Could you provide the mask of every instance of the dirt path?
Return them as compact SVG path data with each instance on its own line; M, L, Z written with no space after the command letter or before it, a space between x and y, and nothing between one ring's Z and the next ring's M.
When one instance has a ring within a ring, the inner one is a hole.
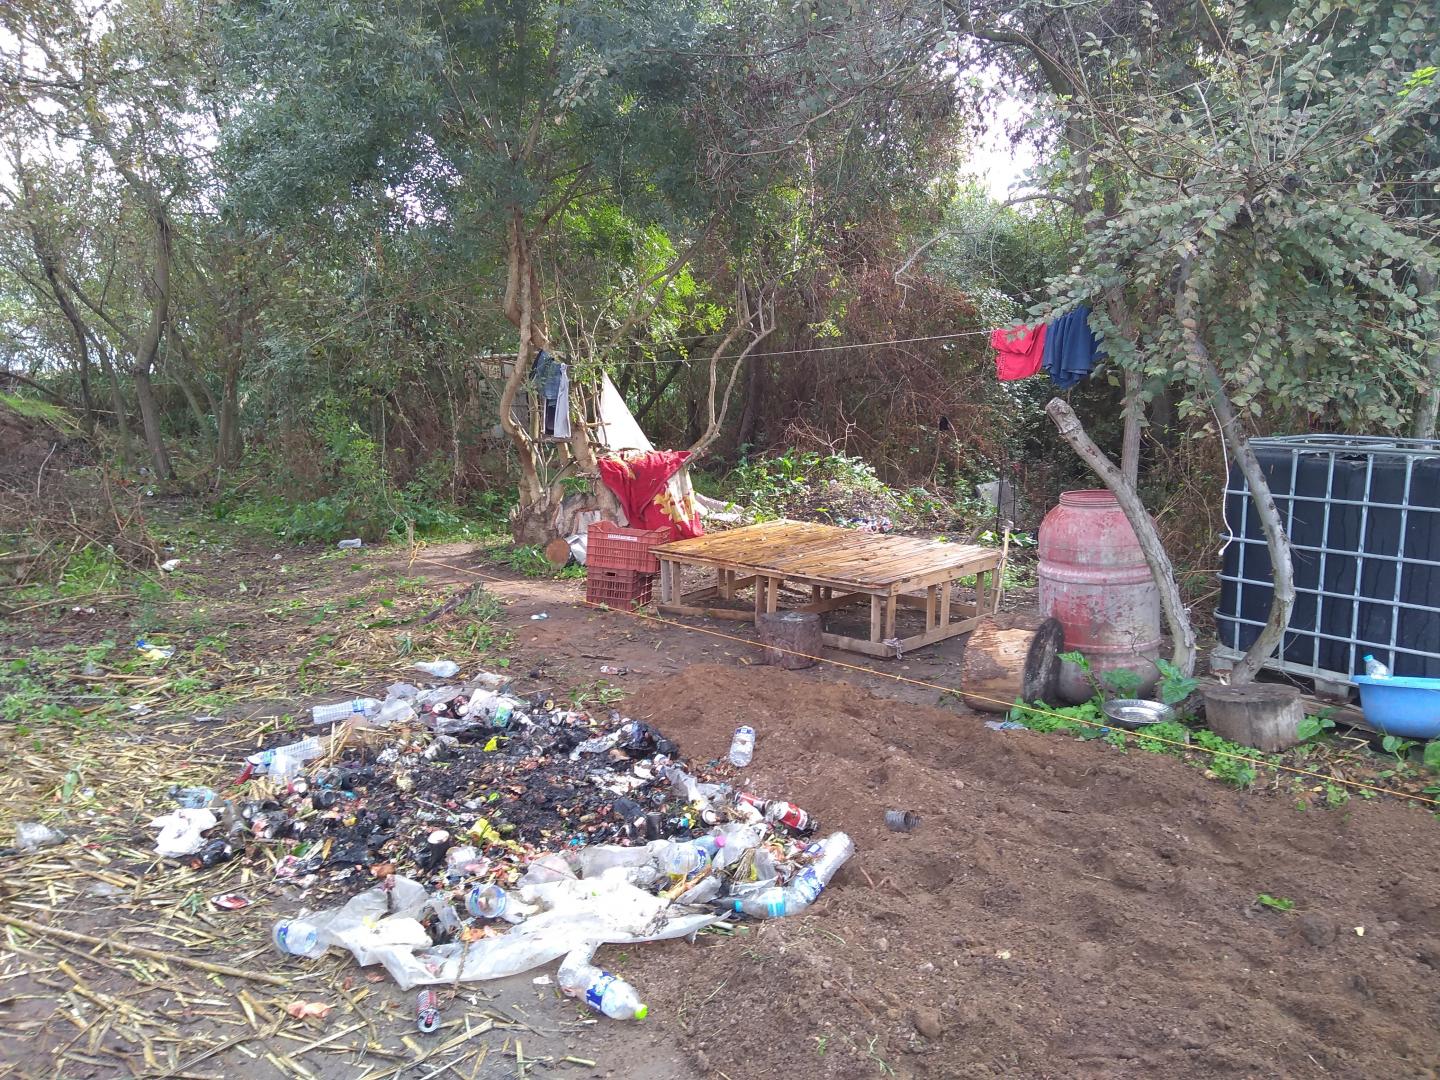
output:
M201 652L228 691L229 726L196 736L185 708L160 707L130 724L84 729L66 741L7 731L6 825L62 789L65 770L81 766L95 798L67 821L87 843L3 860L3 912L156 945L220 961L285 972L263 941L270 919L302 903L236 866L193 875L141 859L145 816L163 805L160 765L133 781L96 774L125 747L169 741L186 760L176 779L219 783L258 727L323 689L373 691L404 672L413 655L444 654L467 664L506 660L524 687L625 695L617 707L656 724L697 761L720 756L739 722L760 732L749 784L759 794L788 797L854 838L860 852L810 912L723 937L601 953L648 994L653 1017L642 1026L592 1022L527 976L465 990L445 1011L455 1033L496 1025L442 1055L415 1065L411 998L336 957L293 989L338 1006L323 1027L278 1015L291 992L172 968L166 974L11 934L0 956L0 1075L303 1076L519 1076L525 1058L552 1058L524 1075L684 1077L1423 1077L1440 1070L1440 880L1434 820L1387 800L1303 813L1277 797L1232 791L1169 758L1025 732L995 732L936 692L830 668L794 673L753 666L754 652L735 642L580 606L575 582L512 580L460 546L403 556L280 552L260 541L208 533L210 550L182 583L194 599L165 612L159 628L182 650L228 626L223 653ZM135 631L139 606L81 616L48 609L5 624L16 653ZM417 618L482 580L499 607L483 626L466 614L422 625ZM957 649L877 667L951 684ZM226 888L246 888L264 902L236 916L215 913L202 898ZM922 825L909 835L883 829L885 808L916 810ZM87 893L97 871L128 881L123 897ZM1260 892L1295 901L1290 913L1256 906ZM168 1038L190 1040L172 1068ZM192 1047L222 1047L188 1068ZM629 668L626 676L599 676L601 663ZM263 1006L252 1020L238 994ZM303 1048L342 1031L330 1048Z

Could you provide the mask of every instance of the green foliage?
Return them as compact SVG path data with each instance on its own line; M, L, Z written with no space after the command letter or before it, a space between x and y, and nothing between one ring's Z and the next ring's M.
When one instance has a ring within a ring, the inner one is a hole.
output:
M1251 749L1229 741L1208 730L1202 729L1194 733L1193 743L1211 752L1207 769L1218 778L1237 787L1248 788L1256 781L1256 773L1252 763L1256 753Z
M1430 770L1440 772L1440 740L1432 740L1426 743L1423 755L1423 764Z
M1335 725L1334 721L1326 717L1307 715L1297 724L1297 736L1301 742L1310 742L1316 740L1326 733L1334 729Z
M1433 240L1435 213L1430 181L1439 162L1435 125L1440 93L1433 79L1408 77L1433 62L1433 27L1422 6L1371 0L1337 0L1319 5L1283 5L1283 17L1263 21L1248 7L1216 17L1220 45L1205 55L1205 76L1146 50L1160 45L1169 27L1156 25L1153 35L1095 40L1081 46L1082 62L1096 65L1094 96L1064 103L1065 115L1086 114L1098 138L1084 160L1093 172L1071 171L1065 193L1088 210L1078 261L1051 284L1056 308L1067 308L1123 288L1142 314L1135 344L1101 309L1093 316L1118 364L1143 374L1150 392L1175 381L1185 387L1181 415L1208 416L1207 398L1223 390L1246 421L1277 413L1355 427L1399 428L1426 377L1423 359L1440 322L1433 282L1440 266ZM1096 202L1096 178L1103 178L1110 204Z
M1136 738L1139 748L1148 752L1168 754L1179 756L1184 753L1184 748L1190 744L1192 734L1189 728L1177 721L1171 720L1145 726L1137 731Z
M1399 762L1403 763L1407 761L1410 752L1418 743L1414 740L1410 740L1391 735L1387 735L1382 738L1382 748L1388 753L1392 754Z
M1293 900L1264 893L1259 893L1256 898L1256 904L1281 912L1292 912L1296 906Z
M1189 698L1199 686L1198 679L1186 675L1169 660L1162 658L1155 661L1161 676L1159 687L1161 702L1170 705L1177 705Z

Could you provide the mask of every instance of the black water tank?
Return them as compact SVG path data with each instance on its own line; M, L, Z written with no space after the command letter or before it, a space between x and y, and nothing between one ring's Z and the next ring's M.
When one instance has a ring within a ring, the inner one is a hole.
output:
M1371 652L1397 675L1440 678L1440 441L1321 435L1256 439L1251 441L1292 543L1297 601L1278 657L1291 672L1334 678L1362 672L1364 655ZM1242 474L1232 465L1225 502L1227 533L1216 622L1219 644L1241 653L1252 643L1268 617L1274 584L1264 534Z

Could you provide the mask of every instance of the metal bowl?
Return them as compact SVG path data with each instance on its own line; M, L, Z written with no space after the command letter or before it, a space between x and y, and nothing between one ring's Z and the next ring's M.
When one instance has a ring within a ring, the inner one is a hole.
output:
M1103 711L1106 716L1114 725L1134 730L1148 725L1174 719L1175 712L1170 706L1154 701L1138 699L1114 699L1104 703Z

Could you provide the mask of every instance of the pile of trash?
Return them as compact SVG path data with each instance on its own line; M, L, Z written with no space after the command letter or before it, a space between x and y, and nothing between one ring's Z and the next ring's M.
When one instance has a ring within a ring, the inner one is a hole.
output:
M558 983L607 1015L639 1018L645 1009L631 988L589 963L596 946L684 937L729 918L776 918L809 908L855 848L844 832L816 840L817 822L788 801L762 799L732 782L754 753L754 730L738 730L727 762L715 763L710 781L687 768L678 746L649 724L611 712L599 717L542 695L513 696L504 677L483 673L466 682L425 689L397 682L382 699L366 698L315 708L314 719L330 731L249 756L237 781L244 797L223 798L207 787L171 790L178 809L156 820L158 852L201 868L240 857L272 856L276 880L310 895L365 886L346 902L277 924L273 940L282 953L309 957L342 946L363 966L381 963L402 988L513 975L564 956ZM445 680L459 671L444 660L421 668ZM228 894L213 902L236 907L247 899ZM422 995L418 1021L423 1031L430 1007Z

